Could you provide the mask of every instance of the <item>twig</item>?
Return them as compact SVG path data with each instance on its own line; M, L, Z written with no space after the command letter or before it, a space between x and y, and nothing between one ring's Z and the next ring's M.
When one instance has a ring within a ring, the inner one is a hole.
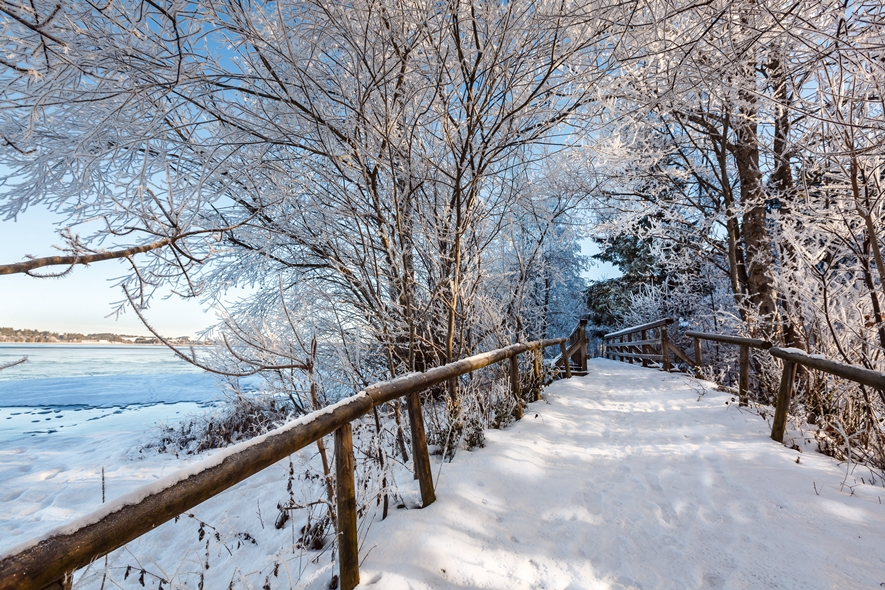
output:
M25 356L20 359L0 366L0 370L6 369L28 362L28 358L29 357Z

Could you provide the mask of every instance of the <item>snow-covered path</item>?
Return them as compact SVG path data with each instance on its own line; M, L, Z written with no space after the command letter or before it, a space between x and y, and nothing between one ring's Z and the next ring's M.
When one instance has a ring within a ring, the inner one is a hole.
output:
M445 465L437 485L438 502L424 510L395 511L385 522L374 522L362 547L361 588L551 588L737 588L855 589L885 587L885 488L869 484L869 472L858 468L846 478L845 465L813 452L800 453L769 440L769 424L758 415L739 409L728 394L714 391L710 383L699 401L702 385L688 378L605 360L593 360L588 375L558 382L546 390L549 403L532 403L522 421L507 430L488 432L486 449L459 453L452 464Z

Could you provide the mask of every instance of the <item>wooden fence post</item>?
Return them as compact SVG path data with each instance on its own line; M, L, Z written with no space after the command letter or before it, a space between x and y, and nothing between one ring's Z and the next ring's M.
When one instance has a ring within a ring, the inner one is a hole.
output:
M699 369L702 367L703 362L702 353L701 342L700 338L696 337L694 338L695 364L696 368Z
M739 406L747 406L749 397L748 393L749 383L749 347L746 345L740 345L739 360Z
M580 344L579 349L581 370L586 373L588 371L587 354L587 342L586 330L587 320L583 319L579 321L579 338Z
M44 587L42 590L71 590L73 577L73 571L65 574L62 578Z
M419 391L407 395L407 405L410 421L412 440L413 465L416 477L418 479L422 498L422 507L426 507L435 501L435 495L422 412Z
M538 401L541 399L540 394L542 383L542 354L540 349L535 349L533 352L533 365L536 384L535 390L534 401Z
M510 379L511 391L516 401L516 419L519 420L523 418L523 412L520 387L519 376L518 355L510 356Z
M790 402L792 390L797 368L797 364L785 360L782 375L778 396L775 415L773 422L771 434L771 438L776 441L782 443L785 431L788 410Z
M564 361L564 366L565 370L566 378L570 379L572 376L570 363L570 359L566 356L567 350L566 343L561 341L560 345L560 356Z
M671 366L669 358L669 340L666 325L660 327L661 342L663 370L669 373L671 369Z
M627 341L628 344L632 342L633 338L632 333L626 335ZM632 356L627 358L628 362L632 365L634 363L634 359ZM627 353L629 354L633 354L633 349L628 347L627 349Z
M640 333L640 340L645 341L647 338L647 331L643 329ZM646 354L647 352L646 344L642 344L639 348L642 355ZM646 358L642 358L642 367L648 367L649 362Z
M335 431L335 451L338 543L339 563L339 587L343 590L352 590L359 582L359 568L356 497L355 493L354 470L355 465L352 444L352 427L348 422Z

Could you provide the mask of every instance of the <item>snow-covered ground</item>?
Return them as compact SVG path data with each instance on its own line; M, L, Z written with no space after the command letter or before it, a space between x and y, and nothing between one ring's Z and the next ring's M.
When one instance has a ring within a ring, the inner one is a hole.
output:
M393 510L385 522L370 511L361 522L362 588L552 588L880 588L885 582L885 489L862 467L847 466L812 451L798 452L769 440L769 423L704 382L605 360L592 360L589 375L555 383L545 391L547 400L529 405L524 420L503 431L487 432L486 448L459 452L452 463L436 464L438 502L423 510ZM197 588L205 575L205 588L326 588L335 569L331 554L298 549L292 544L306 520L305 511L293 511L293 520L279 531L273 525L277 503L287 501L288 461L284 461L196 508L189 517L165 524L110 556L107 587L140 588L141 570L147 587ZM101 466L105 468L109 500L195 459L139 451L139 425L150 422L148 414L124 428L19 438L0 444L0 552L101 505ZM295 498L320 497L318 482L296 478L315 458L314 446L294 456ZM79 587L99 587L104 570L100 562L81 575ZM414 505L414 482L401 471L397 482L406 506Z
M771 441L769 423L731 403L731 396L712 389L693 380L598 358L590 362L589 375L555 383L547 391L548 403L534 403L524 419L506 431L489 432L487 449L458 455L437 483L438 502L428 509L399 514L374 526L364 547L363 582L388 589L459 588L767 588L878 588L885 583L885 488L867 484L869 472L861 468L848 471L832 459L813 452L801 453Z

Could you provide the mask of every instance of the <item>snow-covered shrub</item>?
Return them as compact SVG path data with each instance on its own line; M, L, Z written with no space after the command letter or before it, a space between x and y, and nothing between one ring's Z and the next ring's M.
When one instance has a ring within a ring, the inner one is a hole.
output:
M231 395L222 405L203 414L190 417L173 426L159 425L159 432L144 444L144 448L155 449L159 452L198 454L209 449L222 448L262 434L280 425L295 415L296 410L290 400L267 394Z

